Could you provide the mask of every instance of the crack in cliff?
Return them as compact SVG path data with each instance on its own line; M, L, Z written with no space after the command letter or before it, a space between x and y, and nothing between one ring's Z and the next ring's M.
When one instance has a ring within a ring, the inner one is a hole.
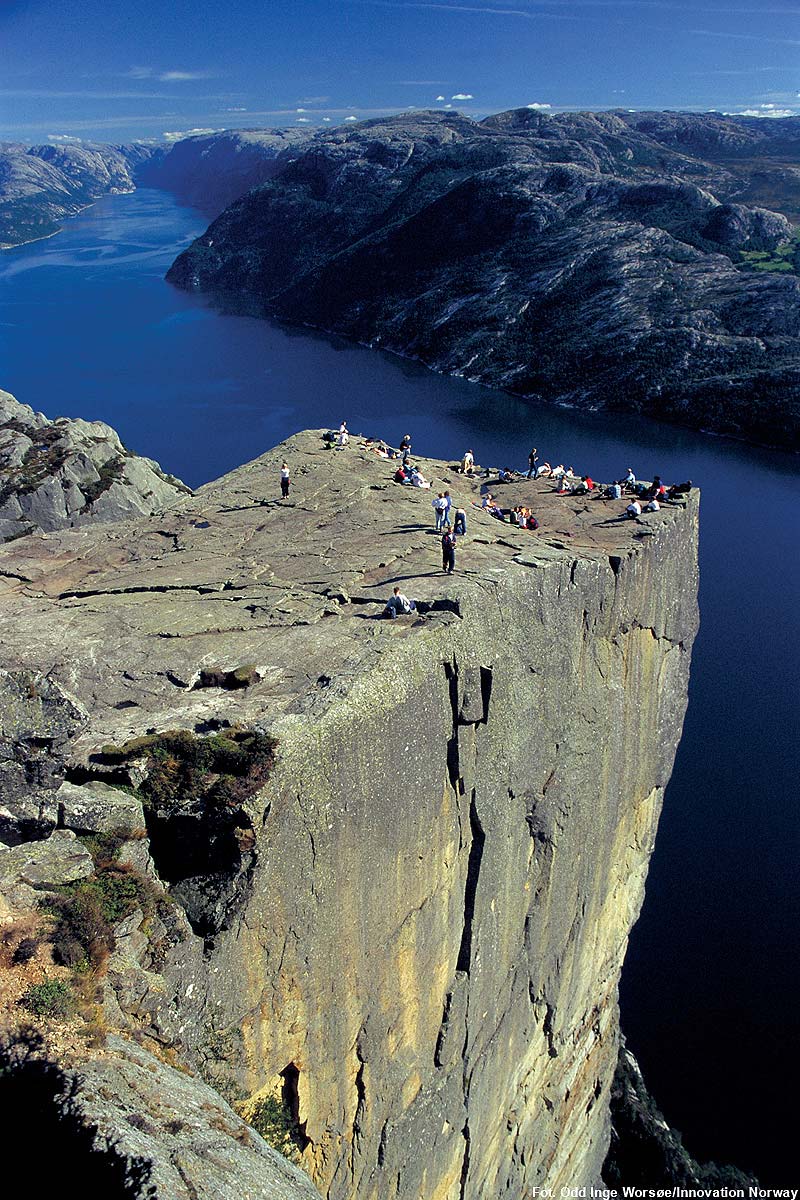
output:
M463 928L456 969L470 975L471 965L476 896L485 844L486 836L477 812L475 790L473 789L470 804L470 823L472 838L469 854L465 884Z

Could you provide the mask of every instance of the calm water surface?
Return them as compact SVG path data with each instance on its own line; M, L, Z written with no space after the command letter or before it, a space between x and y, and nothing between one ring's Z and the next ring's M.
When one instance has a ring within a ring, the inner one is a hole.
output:
M522 465L532 443L546 457L601 478L616 477L630 464L641 477L691 478L703 488L701 543L701 630L694 651L689 712L649 877L644 912L632 938L622 984L623 1025L660 1105L694 1154L756 1169L763 1182L785 1187L798 1182L795 1147L796 1082L800 1060L797 1018L800 820L797 801L800 560L797 553L798 459L628 417L593 415L530 405L359 347L241 317L225 316L164 284L163 275L174 256L206 226L203 218L159 192L106 199L71 222L57 238L0 254L0 386L49 416L68 415L109 421L128 445L196 486L261 453L299 428L339 425L397 440L410 431L418 453L454 458L470 445L480 461Z

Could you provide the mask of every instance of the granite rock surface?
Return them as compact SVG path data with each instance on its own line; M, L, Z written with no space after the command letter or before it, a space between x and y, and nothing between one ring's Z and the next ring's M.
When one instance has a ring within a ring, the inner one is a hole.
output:
M151 926L135 913L119 926L106 980L106 1011L113 1026L163 1048L229 1098L282 1095L306 1171L329 1200L463 1200L598 1182L610 1135L608 1100L618 1047L617 983L631 926L639 911L661 803L683 720L696 609L697 494L633 521L623 517L624 502L556 494L547 480L493 486L506 506L528 502L541 520L538 533L516 529L473 507L486 483L458 476L449 463L418 460L436 491L447 487L468 512L468 535L458 543L456 575L444 576L428 491L395 485L390 464L362 445L334 451L313 431L301 434L156 515L20 538L0 549L5 688L15 699L0 742L12 778L31 747L40 758L38 772L6 804L22 838L47 836L47 827L22 823L54 803L61 825L88 823L62 785L123 784L140 789L152 875L178 901ZM148 737L182 730L196 739L257 733L274 740L274 762L257 786L225 797L237 833L204 901L196 880L184 909L179 846L194 847L205 826L190 796L167 808L148 782L165 757L148 758ZM395 582L418 603L417 613L387 621L381 612ZM290 499L279 500L279 467L285 458L293 474ZM112 1079L111 1104L140 1104Z
M164 473L156 462L128 451L112 428L102 422L63 418L52 421L17 401L11 394L0 390L0 541L6 541L33 531L45 531L97 522L110 522L129 515L149 515L189 491L176 477Z

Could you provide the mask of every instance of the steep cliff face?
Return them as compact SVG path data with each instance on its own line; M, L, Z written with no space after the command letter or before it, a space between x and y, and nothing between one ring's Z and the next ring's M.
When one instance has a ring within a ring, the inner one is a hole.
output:
M72 702L49 749L79 789L92 774L135 782L142 790L151 862L163 878L175 879L174 839L151 779L157 764L133 737L164 730L256 732L275 741L268 776L236 791L237 853L220 870L205 905L196 879L180 938L154 952L132 918L109 964L108 1004L122 1028L160 1040L230 1095L280 1094L294 1121L296 1147L320 1191L334 1200L439 1199L529 1195L531 1187L598 1183L609 1137L608 1097L617 1057L617 983L631 925L638 914L661 801L681 729L696 613L696 496L634 522L621 517L622 502L557 496L546 482L507 485L507 504L532 502L542 526L534 535L471 509L455 577L441 576L428 494L389 483L390 467L367 450L327 451L316 434L302 434L149 522L119 523L112 544L91 528L17 541L2 550L3 605L0 627L21 710L36 704L19 673L43 669ZM422 462L426 475L466 504L480 489L443 464ZM379 619L394 581L421 603L416 617ZM285 457L293 470L293 500L274 502L276 471ZM44 791L60 788L58 771L39 772ZM5 738L19 744L25 723L20 716ZM179 829L188 847L188 802Z
M666 144L612 113L548 116L520 109L476 123L456 114L424 113L372 121L320 134L273 178L232 205L173 264L167 278L182 288L206 291L254 311L321 328L419 360L429 366L520 394L585 407L634 411L769 444L800 446L798 370L800 299L792 225L784 214L742 204L738 196L749 183L726 164L701 161L681 142ZM761 142L750 139L755 157Z

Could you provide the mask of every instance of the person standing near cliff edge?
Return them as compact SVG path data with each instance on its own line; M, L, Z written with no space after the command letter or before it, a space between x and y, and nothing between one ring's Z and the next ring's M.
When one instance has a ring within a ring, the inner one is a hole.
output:
M445 573L453 573L455 569L455 555L456 539L455 534L451 532L449 528L446 528L441 540L442 550L442 568Z
M538 450L534 447L529 454L528 458L529 468L527 478L530 479L535 476L536 470L536 466L538 459Z
M290 472L287 464L284 460L280 472L280 480L282 499L288 499L290 487Z

